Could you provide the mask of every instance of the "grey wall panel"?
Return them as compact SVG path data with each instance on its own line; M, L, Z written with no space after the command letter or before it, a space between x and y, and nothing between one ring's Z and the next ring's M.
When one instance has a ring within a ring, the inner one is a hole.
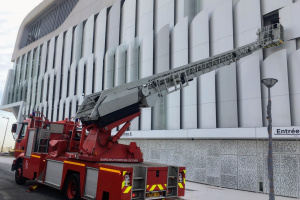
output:
M154 28L156 35L165 25L169 25L169 28L170 32L171 32L174 26L174 19L175 5L175 1L171 0L155 0L155 5L154 24Z
M300 126L300 103L299 105L300 99L300 78L299 80L300 69L299 65L300 61L300 51L299 49L296 51L288 57L289 69L288 67L289 85L290 98L291 106L291 114L292 126Z
M107 50L105 57L105 61L103 81L103 89L105 89L112 88L114 85L114 77L115 59L115 50L113 49L108 51Z
M20 56L18 62L17 66L15 67L17 67L16 82L15 93L14 91L15 95L15 102L18 101L20 101L21 97L20 98L21 90L21 70L22 66L23 56Z
M55 57L56 55L55 62L55 90L53 95L54 95L53 120L54 121L58 120L57 119L58 112L57 111L59 103L59 101L61 97L61 90L62 84L61 86L62 74L62 59L63 51L64 37L64 33L61 33L58 37L56 47L56 52Z
M262 67L262 79L267 78L275 78L280 81L271 89L272 107L272 121L273 126L291 126L290 103L289 95L288 76L287 62L286 49L274 53L264 60ZM262 87L263 107L263 116L268 116L267 115L266 111L267 101L267 90L265 86L260 86ZM268 125L267 124L267 120L263 117L264 121L264 126Z
M126 83L126 56L127 46L123 44L122 44L117 48L116 52L115 61L114 79L114 86L118 86L122 85Z
M98 54L98 55L96 54L95 62L95 66L94 81L94 92L98 92L102 90L103 84L103 62L104 60L102 55Z
M238 127L237 102L236 74L236 68L235 63L231 64L231 65L216 71L216 89L217 111L217 127L229 128ZM232 5L232 0L226 0L216 8L212 14L210 22L210 32L211 50L210 48L211 55L215 55L233 49L233 44ZM223 16L227 16L226 18Z
M107 9L105 7L99 14L96 20L95 27L95 39L94 43L95 47L95 60L94 87L94 92L98 92L102 90L103 74L103 62L105 53L106 33L106 31Z
M54 85L55 72L53 69L50 74L50 82L47 84L49 84L48 99L48 104L49 108L48 113L48 119L52 120L52 116L51 118L52 114L53 110L52 111L53 106L53 104L52 106L54 96L52 95L54 95L53 91L55 90Z
M70 118L71 116L70 117L71 111L70 113L72 106L71 107L72 97L67 97L65 101L65 105L64 109L63 113L64 111L64 118Z
M33 68L33 72L32 77L33 75L32 84L31 103L30 110L32 111L36 103L37 93L38 76L38 72L40 65L39 67L40 55L40 45L36 50L34 57L35 63L34 61Z
M107 39L106 43L107 49L116 48L119 44L120 37L119 39L120 31L120 19L121 3L120 1L116 1L109 11L107 21Z
M120 37L121 35L120 41L123 43L127 43L127 44L133 40L135 36L136 30L136 24L135 26L136 20L136 0L126 0L123 5L122 8L121 16L122 20L121 28L121 32Z
M156 37L154 49L154 74L169 70L169 57L170 53L169 46L169 25L165 25L157 34ZM165 119L166 113L165 114L166 105L165 103L166 99L165 97L161 97L153 108L152 121L152 129L157 130L166 128L165 123L166 123Z
M293 3L293 0L275 0L277 1L269 0L261 0L262 11L262 15L263 15L267 14L271 12L279 9Z
M105 8L101 10L101 11L98 15L95 24L95 33L94 48L95 56L97 57L102 56L102 58L104 57L105 53L105 44L106 30L107 12L107 8Z
M72 63L72 64L69 71L69 81L70 81L68 85L69 85L68 90L68 92L67 96L72 96L72 98L75 94L75 93L77 90L77 88L75 88L76 83L78 79L79 73L78 71L77 76L76 78L77 67L76 63ZM67 93L67 91L62 91L66 93ZM78 94L80 95L81 95L83 94ZM79 93L76 93L77 94Z
M154 49L153 42L153 35L154 33L155 32L151 31L143 37L142 40L140 47L140 54L139 64L140 68L139 69L139 77L142 78L153 75L153 47ZM143 108L142 110L141 108L140 125L140 130L151 130L151 114L152 116L151 108Z
M77 75L77 79L76 92L77 96L81 96L84 95L84 82L85 76L84 78L85 72L85 62L83 57L82 60L81 58L78 64ZM71 79L70 81L72 81Z
M38 79L38 83L37 98L36 102L37 104L40 103L43 97L42 90L42 88L44 88L43 82L44 78L45 70L47 49L47 43L46 41L43 45L41 52L41 60L39 72Z
M8 72L5 85L4 90L3 97L2 95L1 105L5 105L8 104L9 95L9 91L11 87L13 84L12 80L11 82L13 75L13 71L11 68ZM30 84L27 86L30 87ZM28 97L31 95L26 96ZM28 103L28 100L27 101Z
M48 88L49 88L48 86L50 78L50 74L47 70L47 73L46 71L43 78L42 93L42 100L41 102L47 101L48 97Z
M180 19L185 18L183 17L188 17L189 24L192 21L195 16L199 13L200 9L200 0L191 1L189 0L182 0L180 1L176 1L175 4L176 4L175 6L176 10L175 23L178 23Z
M83 21L76 26L76 27L74 31L73 45L72 54L72 62L78 63L82 56L82 47L83 25Z
M62 98L66 98L68 94L64 91L67 91L68 83L68 76L69 70L71 63L72 58L71 57L72 45L73 31L73 27L71 27L67 32L64 39L65 40L64 45L63 61L62 78L62 91L61 96Z
M59 102L59 116L57 120L61 120L65 119L63 118L64 114L65 110L64 112L65 106L65 98L61 98Z
M211 73L200 76L195 82L197 82L197 88L195 92L197 94L196 101L198 102L198 106L197 123L200 128L216 128L216 101L215 92L210 92L215 90L215 72L209 72ZM189 40L189 49L190 47L189 56L189 61L194 62L209 57L209 22L208 13L205 11L201 11L193 20L190 25ZM201 37L198 36L201 35Z
M148 35L149 32L153 30L153 24L154 6L154 0L149 0L145 1L138 1L137 6L137 36L143 38L143 36Z
M87 95L92 94L94 87L93 89L94 73L93 75L94 71L94 54L90 54L87 59L86 69L85 78L85 95Z
M15 77L16 69L15 71L16 65L16 60L14 60L13 69L12 68L13 72L11 82L12 83L9 93L10 91L9 98L9 103L12 103L14 99L14 93L15 81Z
M83 34L83 43L82 52L83 55L81 56L86 58L84 59L88 59L88 56L93 53L93 48L94 26L94 15L91 15L86 22L84 27Z
M131 82L136 81L140 78L139 75L139 68L138 64L139 60L139 39L137 38L133 40L129 44L127 52L126 65L126 81L127 83ZM139 130L139 117L136 117L131 123L131 127L130 125L129 130Z
M55 53L54 55L54 51L56 40L54 36L53 38L51 38L48 48L47 56L46 71L49 71L53 69L54 67L54 62L53 64Z
M53 119L52 117L53 122L58 121L59 109L59 99L56 98L53 103L53 111L52 109L53 115Z

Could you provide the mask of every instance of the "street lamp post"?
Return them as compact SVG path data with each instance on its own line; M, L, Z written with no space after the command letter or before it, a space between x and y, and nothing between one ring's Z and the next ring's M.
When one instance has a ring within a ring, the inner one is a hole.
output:
M272 78L269 78L261 80L261 83L265 85L268 89L268 99L267 112L268 126L267 131L268 129L269 141L268 162L268 169L269 185L270 189L269 194L269 200L275 200L274 189L273 169L273 164L272 145L272 122L271 109L271 105L270 88L274 86L278 81L277 79Z
M3 152L3 148L6 135L8 125L9 121L9 118L7 117L2 117L8 120L7 123L7 124L4 137L1 149L1 152Z

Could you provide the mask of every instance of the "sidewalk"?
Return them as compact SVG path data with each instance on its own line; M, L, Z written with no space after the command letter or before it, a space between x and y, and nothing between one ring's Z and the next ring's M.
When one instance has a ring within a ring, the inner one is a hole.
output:
M206 185L190 182L186 182L186 187L185 196L181 199L186 200L268 200L269 198L268 194L257 193L238 190L230 189L223 188ZM290 198L286 197L276 196L276 200L294 200L297 198Z

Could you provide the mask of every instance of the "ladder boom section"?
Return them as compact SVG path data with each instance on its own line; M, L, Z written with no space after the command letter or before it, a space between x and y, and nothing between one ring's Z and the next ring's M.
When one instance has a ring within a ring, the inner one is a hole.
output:
M247 56L258 50L283 44L283 28L281 24L278 23L263 27L257 31L257 41L229 51L186 65L164 72L147 77L140 80L119 86L86 96L77 113L75 118L80 118L83 123L92 123L96 121L100 126L104 126L117 120L125 116L129 116L143 107L150 107L154 106L158 99L163 96L181 89L189 85L189 81L204 74L235 62L242 58Z

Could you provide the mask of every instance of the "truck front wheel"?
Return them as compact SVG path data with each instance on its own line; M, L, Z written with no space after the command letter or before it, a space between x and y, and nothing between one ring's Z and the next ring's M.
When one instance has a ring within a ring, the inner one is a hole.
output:
M23 172L22 163L19 163L16 168L15 173L15 181L18 185L22 185L26 182L26 178L23 177Z
M78 174L73 174L69 176L68 177L65 183L64 190L65 199L70 200L79 200L80 198L80 179Z

